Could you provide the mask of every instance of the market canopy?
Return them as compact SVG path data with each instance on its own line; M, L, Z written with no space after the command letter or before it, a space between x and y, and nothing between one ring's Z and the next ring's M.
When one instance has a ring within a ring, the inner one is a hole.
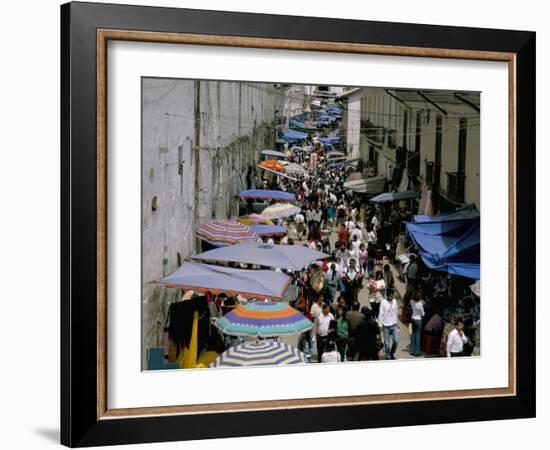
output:
M252 214L244 216L239 217L239 222L245 225L263 224L268 225L273 225L273 223L260 214L252 213Z
M386 179L384 175L371 177L363 176L363 178L353 179L353 180L344 182L344 188L349 189L355 192L373 195L382 193L385 189L386 183Z
M410 222L405 225L415 244L423 261L429 268L477 280L480 278L480 217L474 217L448 220L448 215L433 216L433 220L427 220L423 222Z
M282 191L272 190L252 189L254 190L246 190L239 193L239 197L244 198L285 201L295 201L295 195L292 193Z
M258 342L248 342L229 348L217 358L215 359L209 367L231 367L254 366L276 365L299 364L306 363L306 358L304 353L286 343L270 340L263 340Z
M278 151L267 149L265 149L261 151L261 154L264 155L273 157L284 158L286 159L288 157L283 153Z
M242 304L213 323L223 333L230 336L249 337L275 337L300 333L310 330L314 324L297 310L291 307L286 302L260 301L244 304Z
M289 119L289 126L295 128L312 131L317 130L315 126L305 124L304 122L296 119Z
M271 160L267 160L263 161L259 164L261 168L268 169L272 171L283 172L285 172L285 167L281 162L276 160L270 159Z
M380 194L370 199L371 202L391 202L395 201L413 199L419 196L419 192L409 191L404 192L400 192L386 193Z
M247 226L234 220L210 220L207 223L200 225L196 232L197 237L211 244L218 245L230 245L249 240L257 240L257 235Z
M293 216L299 213L301 210L300 208L292 204L288 203L277 203L266 208L262 211L261 215L270 220L284 218Z
M187 261L173 273L163 278L159 282L169 287L173 287L217 294L224 293L231 296L240 295L251 298L261 298L280 299L284 294L291 280L289 276L283 273L271 270L249 270L210 265L196 262Z
M336 145L340 143L341 141L341 137L337 136L339 137L322 137L318 138L319 141L324 144L332 145Z
M259 225L250 225L251 230L259 236L279 236L283 235L287 233L287 228L283 226L273 225L265 225L261 224Z
M212 262L230 262L252 264L269 267L285 269L293 271L299 271L313 262L331 256L324 253L303 246L291 245L273 245L250 242L211 250L198 254L191 258L198 260Z
M328 158L333 158L331 159L343 157L347 156L345 154L345 153L338 151L331 151L326 154L327 159Z
M287 129L289 130L279 131L278 133L278 137L286 141L300 141L305 140L308 136L308 134L306 133L291 129Z
M301 165L296 163L287 163L284 165L286 173L293 174L300 174L304 175L307 174L307 170Z
M344 161L334 162L328 165L328 168L335 168L343 166L349 164L358 163L360 159L359 158L355 158L353 159L349 159Z

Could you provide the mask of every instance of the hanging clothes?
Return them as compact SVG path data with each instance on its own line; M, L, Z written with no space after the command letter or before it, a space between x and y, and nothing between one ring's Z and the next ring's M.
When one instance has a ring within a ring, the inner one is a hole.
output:
M168 331L169 339L174 343L176 350L176 358L184 347L189 347L191 339L192 329L194 318L194 313L197 312L198 316L202 317L204 322L209 322L210 316L209 310L205 296L194 296L187 300L178 301L170 305L167 322L168 322Z
M191 368L195 368L197 366L198 344L198 331L199 313L196 309L193 313L191 330L189 344L188 346L184 346L179 359L179 367L183 369Z

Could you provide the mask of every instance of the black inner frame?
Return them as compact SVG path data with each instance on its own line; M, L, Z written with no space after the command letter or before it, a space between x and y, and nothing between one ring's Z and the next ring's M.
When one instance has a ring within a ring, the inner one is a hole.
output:
M61 6L61 330L61 443L68 446L87 446L323 431L533 417L535 413L535 134L535 32L288 16L88 3L70 3ZM113 420L97 420L97 331L96 326L97 310L96 143L96 32L99 28L353 43L506 52L516 53L516 295L516 373L517 395L513 396L376 404L219 413L125 418Z

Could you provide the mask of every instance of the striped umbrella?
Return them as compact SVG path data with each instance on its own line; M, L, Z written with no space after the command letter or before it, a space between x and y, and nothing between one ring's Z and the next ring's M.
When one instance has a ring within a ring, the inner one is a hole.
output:
M277 203L268 207L263 210L261 215L270 220L289 217L294 215L300 212L301 210L300 208L294 205L287 203Z
M306 363L305 354L286 343L264 340L264 341L244 343L228 349L213 362L209 367L228 367L251 366L276 365L297 364Z
M196 234L199 238L211 244L217 244L232 245L238 243L257 239L257 235L247 226L233 220L212 220L198 227Z
M216 327L222 332L227 335L245 337L259 337L261 338L295 334L304 332L310 330L313 324L297 310L283 302L265 301L257 301L239 306L215 322Z

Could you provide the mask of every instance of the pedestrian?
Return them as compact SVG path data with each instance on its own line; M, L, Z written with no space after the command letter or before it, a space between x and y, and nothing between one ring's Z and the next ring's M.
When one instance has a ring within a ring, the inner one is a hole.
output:
M390 264L385 264L383 267L383 278L385 283L385 287L387 288L391 288L393 289L395 284L393 274L389 265Z
M336 298L336 294L339 278L339 276L336 265L335 263L331 263L329 270L325 274L325 282L327 286L332 298L330 300L332 303Z
M410 354L413 356L421 356L420 349L421 343L422 325L422 321L425 314L424 307L424 300L422 299L422 295L420 291L416 291L413 298L410 302L411 309L412 313L411 317L412 323L412 332L410 342Z
M342 223L341 226L340 230L338 234L338 242L342 245L347 246L349 242L350 234L348 229L347 228L345 223Z
M397 301L394 297L393 289L387 289L387 298L383 299L380 305L380 309L378 317L378 321L382 325L384 340L384 347L385 359L396 359L395 354L399 341L398 309Z
M359 247L359 265L364 274L364 275L368 276L368 270L367 265L368 253L366 249L366 245L362 242Z
M342 280L345 287L345 294L346 304L349 308L356 300L357 302L358 292L362 285L362 275L357 266L356 265L356 261L353 257L349 260L349 264L347 268L342 274Z
M463 321L460 317L455 320L455 328L448 334L447 338L446 353L447 357L456 357L465 356L464 350L464 346L468 341L467 337L463 331L464 325Z
M350 312L348 310L346 317L348 321L349 327L349 333L350 337L355 337L355 332L359 324L365 319L364 315L360 311L360 303L356 301L352 304Z
M331 342L328 342L320 360L320 362L325 363L331 363L340 362L342 361L340 353L337 350L334 342L330 341Z
M374 277L370 277L368 286L369 290L369 299L375 318L378 314L380 307L380 305L384 297L383 295L386 290L386 286L382 274L383 273L379 270L374 273Z
M355 333L354 354L354 358L360 361L379 360L380 340L380 329L376 321L372 318L372 314L370 309L364 306L361 310L361 314L364 316L364 320L359 323Z
M294 216L294 220L296 224L296 231L298 239L302 239L305 233L305 228L304 223L305 219L303 214L300 212Z
M406 305L410 300L413 293L418 287L418 264L416 260L416 255L411 254L409 258L409 264L406 270L406 291L403 299Z
M329 306L325 303L322 307L321 313L317 314L314 322L313 329L313 333L315 337L316 341L317 349L317 355L318 361L320 364L322 357L323 353L331 336L332 332L329 328L331 323L334 319L334 317L330 312Z
M340 361L346 361L346 356L348 348L349 328L349 323L346 317L347 312L344 305L338 305L336 312L336 337L335 341L337 349L340 355Z

